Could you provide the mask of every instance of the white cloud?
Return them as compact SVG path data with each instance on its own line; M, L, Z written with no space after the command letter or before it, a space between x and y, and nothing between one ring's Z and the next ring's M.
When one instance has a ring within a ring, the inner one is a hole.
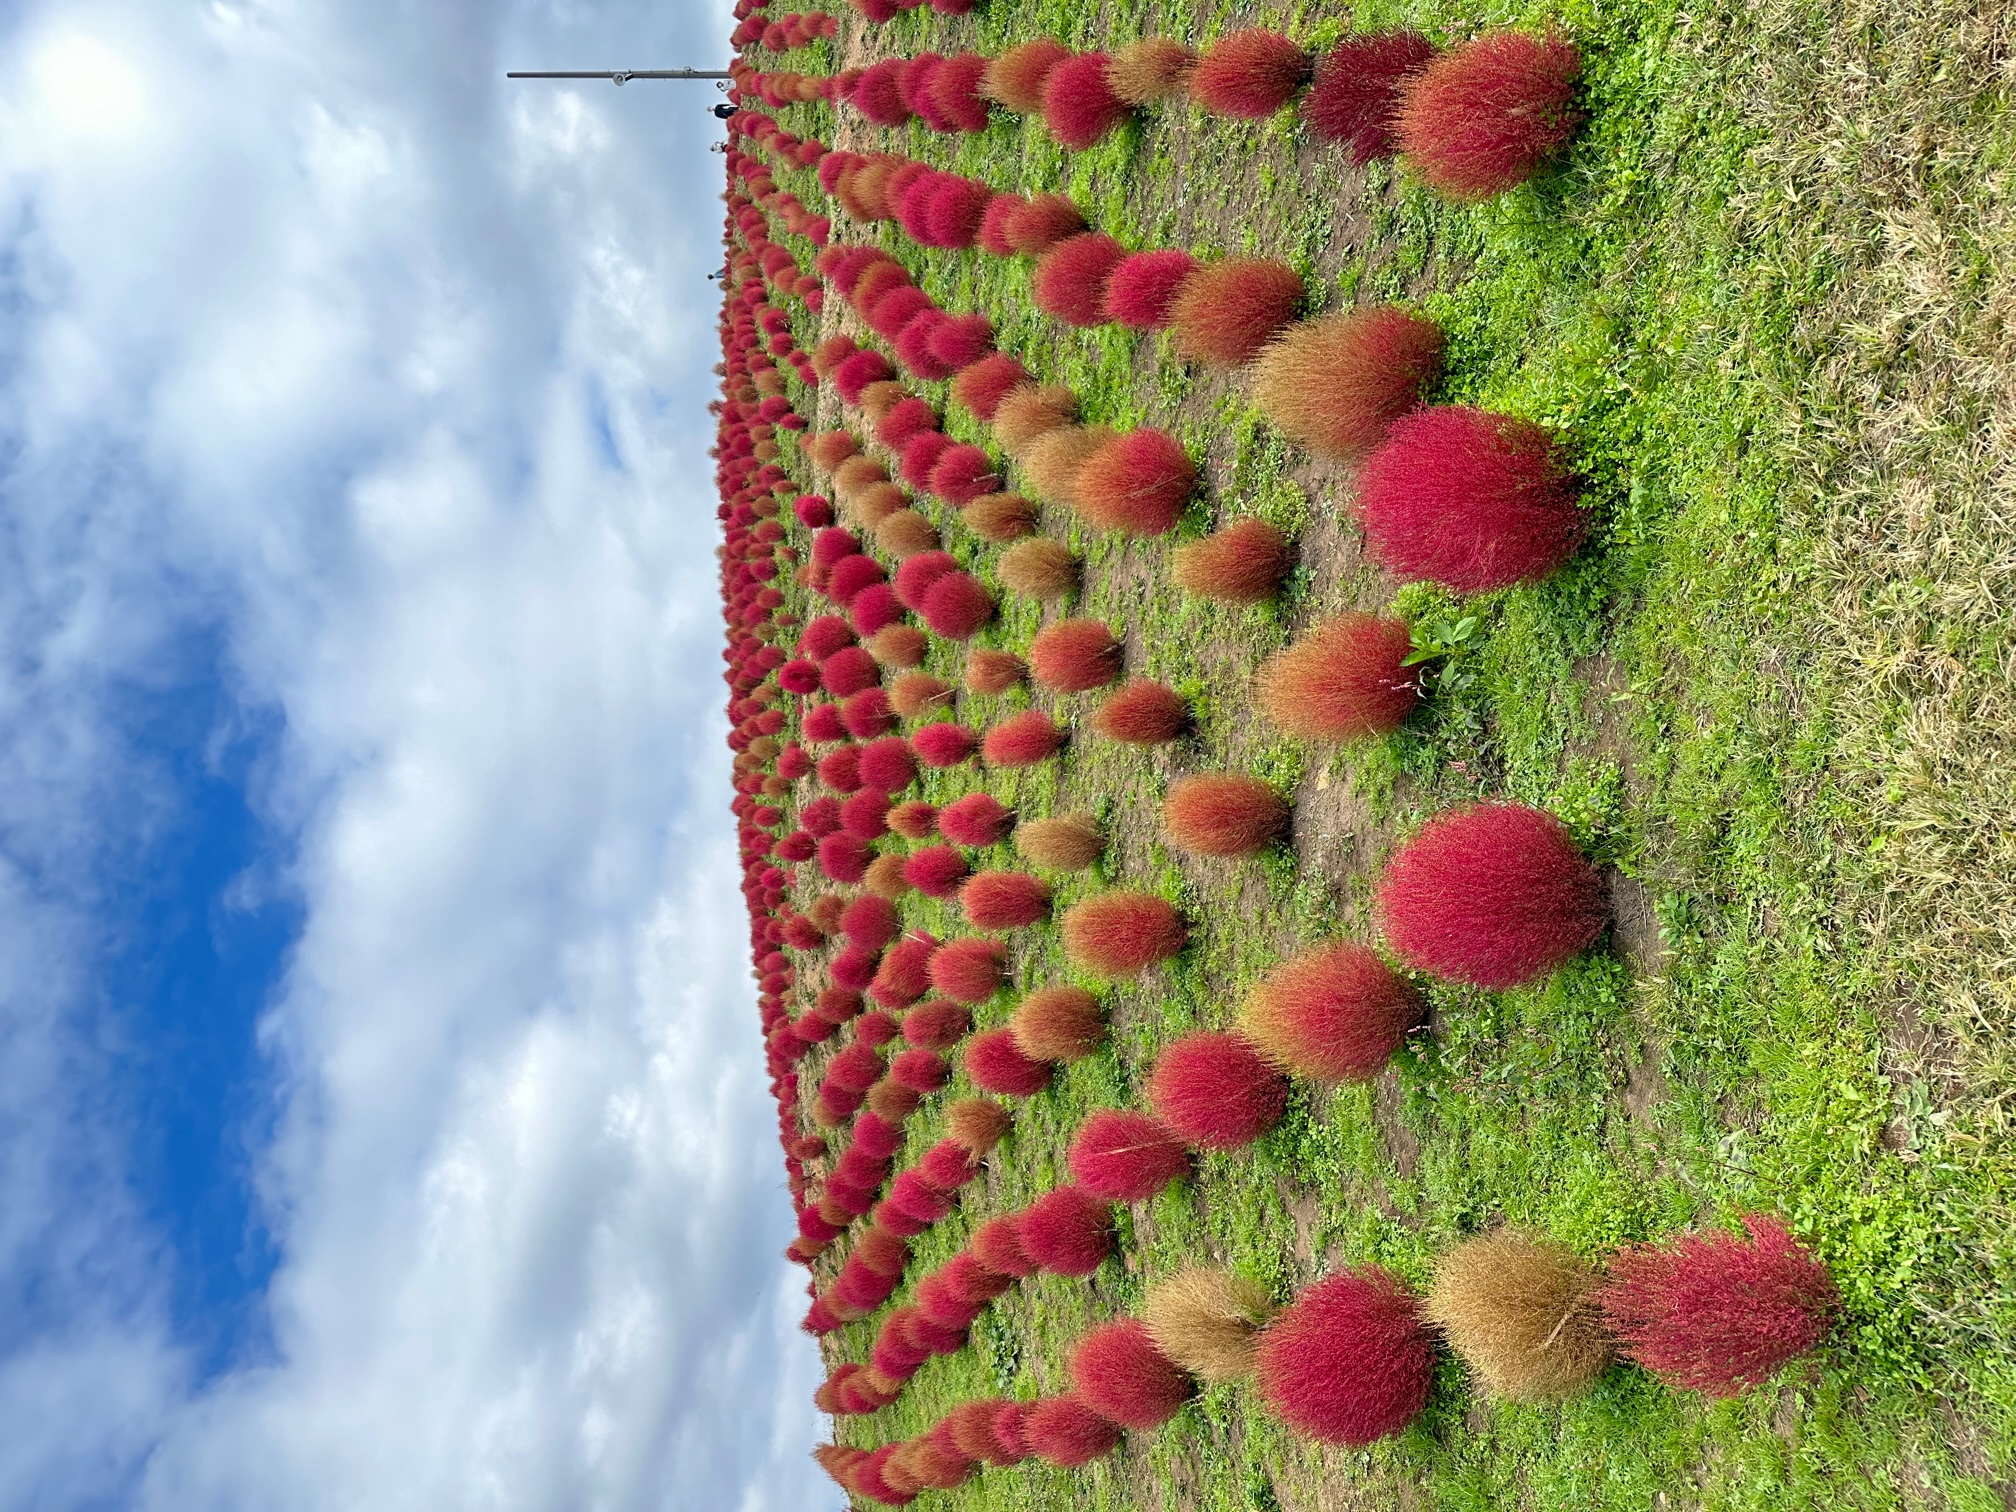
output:
M20 922L0 980L0 1113L24 1133L1 1144L0 1289L68 1277L0 1335L0 1507L116 1501L180 1508L806 1508L834 1499L809 1461L816 1357L794 1329L803 1282L777 1255L790 1231L734 892L704 446L718 206L700 99L643 92L501 97L488 7L415 8L388 3L213 6L207 17L144 6L49 4L19 22L15 86L0 76L0 274L17 296L0 317L0 429L13 447L0 552L0 915ZM158 678L180 636L221 624L239 701L284 718L285 738L258 795L298 844L290 875L307 912L285 985L263 1025L279 1131L256 1171L281 1258L269 1291L274 1353L199 1383L167 1313L165 1255L123 1169L128 1114L106 1115L104 1058L84 1038L104 904L93 883L108 855L141 843L167 800L120 734L123 689ZM717 50L721 18L663 18L637 0L517 38L512 58ZM583 395L600 392L624 467L607 466Z

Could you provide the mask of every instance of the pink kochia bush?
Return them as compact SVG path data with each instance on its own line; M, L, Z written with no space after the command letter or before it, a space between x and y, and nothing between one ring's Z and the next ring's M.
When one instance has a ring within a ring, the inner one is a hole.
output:
M961 1003L982 1003L1000 987L1005 967L1005 950L999 941L982 937L968 937L948 942L933 955L930 966L930 982L936 990Z
M1689 1234L1663 1244L1631 1247L1610 1259L1608 1281L1599 1296L1606 1321L1627 1356L1672 1385L1723 1398L1764 1381L1786 1363L1814 1348L1829 1330L1839 1309L1839 1294L1827 1270L1774 1217L1752 1213L1743 1219L1749 1237L1725 1233Z
M1159 249L1130 254L1114 265L1106 279L1104 293L1106 318L1134 329L1160 329L1168 326L1177 292L1197 266L1194 257L1180 249Z
M1195 1389L1191 1378L1158 1349L1144 1324L1133 1318L1098 1326L1082 1336L1070 1354L1068 1367L1075 1395L1108 1420L1125 1428L1144 1430L1155 1428L1174 1416Z
M1140 428L1115 436L1081 465L1073 482L1079 514L1098 528L1145 536L1162 534L1174 528L1196 487L1197 469L1182 444L1166 432L1150 428Z
M1350 610L1320 622L1262 666L1255 682L1262 711L1283 733L1307 739L1342 741L1387 733L1399 727L1420 700L1419 674L1405 662L1412 649L1408 623Z
M1320 1442L1363 1447L1405 1428L1425 1407L1432 1377L1433 1360L1429 1336L1418 1315L1416 1299L1403 1282L1378 1266L1361 1266L1308 1286L1259 1336L1256 1380L1265 1405L1293 1429Z
M1039 310L1078 326L1094 326L1106 321L1105 292L1110 274L1126 254L1119 243L1104 233L1084 232L1057 243L1039 260L1031 280L1032 296Z
M1042 112L1047 127L1060 144L1073 150L1086 150L1129 117L1132 109L1115 94L1107 75L1109 59L1105 53L1091 52L1069 57L1050 70L1042 88Z
M1463 593L1481 592L1540 579L1562 566L1585 538L1589 517L1577 504L1578 486L1551 437L1531 421L1461 406L1437 406L1400 417L1363 465L1357 508L1373 558L1404 578L1437 581Z
M1064 732L1044 710L1028 710L1001 721L987 731L982 744L982 757L989 767L1014 768L1032 766L1054 755L1064 742Z
M1241 1015L1241 1028L1272 1061L1293 1075L1326 1081L1357 1080L1376 1075L1400 1048L1408 1031L1421 1019L1424 1004L1417 990L1368 948L1349 942L1307 949L1274 968L1251 990Z
M1595 942L1609 919L1601 878L1556 817L1525 806L1499 803L1471 805L1437 815L1391 858L1378 888L1377 906L1390 947L1407 964L1441 978L1487 988L1508 988L1540 979Z
M967 1041L963 1061L967 1075L982 1090L1004 1096L1030 1097L1049 1086L1053 1072L1052 1063L1032 1059L1021 1050L1010 1031L1004 1027L976 1034Z
M963 855L954 847L941 845L923 848L913 853L904 863L903 876L910 885L927 896L938 898L950 898L965 880L969 869Z
M1197 854L1230 858L1254 854L1276 838L1286 826L1290 811L1287 802L1264 780L1242 774L1219 773L1188 776L1172 784L1164 801L1162 818L1165 832L1175 847Z
M1062 1469L1080 1467L1113 1451L1119 1445L1121 1429L1075 1395L1042 1399L1031 1405L1020 1423L1023 1440L1034 1456Z
M1088 1116L1073 1139L1067 1157L1073 1179L1094 1196L1115 1202L1136 1202L1151 1199L1190 1169L1190 1154L1180 1139L1164 1124L1150 1115L1127 1110L1101 1109Z
M1022 1249L1040 1269L1063 1276L1089 1276L1111 1252L1113 1241L1112 1205L1073 1184L1054 1188L1022 1210L1017 1220L1017 1233Z
M1106 978L1133 977L1180 952L1188 934L1179 911L1164 899L1141 892L1111 891L1082 900L1068 909L1062 919L1062 942L1067 959L1079 967Z
M1147 1098L1156 1115L1187 1143L1209 1149L1235 1149L1254 1142L1278 1124L1286 1109L1289 1085L1281 1074L1243 1035L1202 1031L1178 1039L1161 1051L1150 1076Z
M1483 35L1434 59L1406 80L1396 120L1396 136L1403 157L1433 189L1458 200L1483 200L1522 183L1571 137L1581 118L1573 107L1574 88L1582 67L1578 50L1563 38L1499 32Z
M1104 622L1090 619L1069 619L1057 621L1036 634L1029 647L1028 660L1032 675L1041 684L1061 692L1081 692L1108 685L1120 676L1121 644Z
M989 793L975 792L953 801L940 811L937 818L939 832L953 844L972 847L988 847L1004 839L1014 826L1014 815Z
M1206 50L1188 76L1189 91L1198 105L1215 114L1248 119L1265 118L1288 102L1310 74L1314 62L1306 52L1282 34L1258 27L1226 34Z
M1032 925L1048 915L1050 908L1050 888L1041 878L1022 872L989 871L977 874L969 878L960 890L960 899L968 921L977 929L1012 929Z
M1362 164L1395 152L1395 123L1405 82L1434 58L1435 47L1422 35L1406 29L1344 38L1322 59L1301 107L1304 121L1316 139L1346 148L1354 162Z

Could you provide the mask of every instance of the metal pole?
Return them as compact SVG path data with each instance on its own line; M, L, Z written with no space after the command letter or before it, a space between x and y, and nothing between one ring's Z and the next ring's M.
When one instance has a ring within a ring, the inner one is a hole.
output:
M634 79L645 80L724 80L732 78L731 74L725 71L706 71L690 69L640 70L573 72L507 72L507 79L604 79L621 86Z

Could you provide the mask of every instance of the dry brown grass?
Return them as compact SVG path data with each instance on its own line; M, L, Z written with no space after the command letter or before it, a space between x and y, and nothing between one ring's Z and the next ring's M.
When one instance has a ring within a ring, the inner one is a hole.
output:
M1585 1388L1607 1365L1613 1354L1593 1295L1601 1279L1596 1269L1561 1244L1502 1230L1471 1238L1448 1251L1437 1264L1422 1315L1442 1329L1451 1346L1491 1394L1526 1404L1563 1400Z
M1275 1309L1265 1289L1247 1277L1216 1267L1192 1266L1151 1287L1144 1298L1142 1318L1157 1347L1185 1370L1207 1383L1219 1384L1248 1378L1254 1369L1254 1335Z

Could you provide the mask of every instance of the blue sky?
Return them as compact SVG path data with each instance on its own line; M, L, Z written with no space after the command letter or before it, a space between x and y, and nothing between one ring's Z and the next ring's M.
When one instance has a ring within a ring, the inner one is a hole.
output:
M709 96L688 87L505 85L505 68L639 66L725 58L726 6L373 0L31 0L0 12L0 1185L0 1508L821 1508L838 1499L809 1461L817 1358L796 1328L804 1280L779 1257L791 1233L735 898L707 478L720 203Z

